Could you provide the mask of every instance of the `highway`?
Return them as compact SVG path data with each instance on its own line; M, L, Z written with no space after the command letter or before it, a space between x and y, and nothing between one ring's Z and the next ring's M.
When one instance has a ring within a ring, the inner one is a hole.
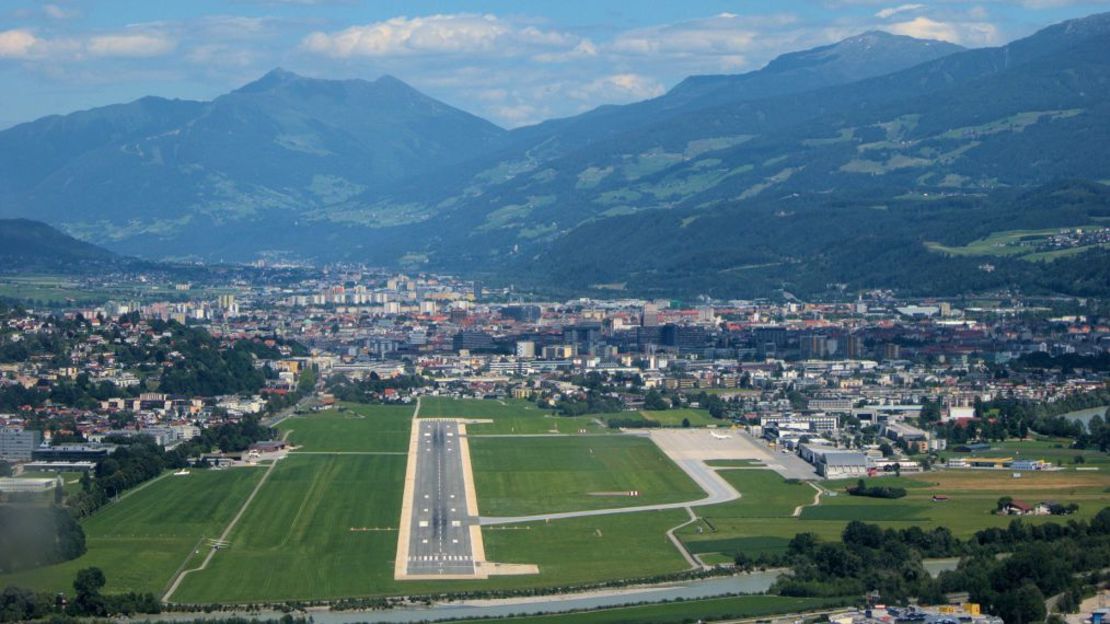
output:
M469 527L478 520L468 516L465 485L459 439L459 425L453 421L422 419L413 424L420 428L407 564L407 575L474 575L476 571Z

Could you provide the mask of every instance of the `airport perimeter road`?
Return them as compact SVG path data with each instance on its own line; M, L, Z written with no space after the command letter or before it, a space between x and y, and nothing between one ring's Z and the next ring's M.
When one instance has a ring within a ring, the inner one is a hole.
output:
M407 562L407 574L411 576L442 575L447 576L476 575L475 560L469 527L478 520L468 516L463 461L460 448L459 425L455 421L423 419L413 423L420 428Z

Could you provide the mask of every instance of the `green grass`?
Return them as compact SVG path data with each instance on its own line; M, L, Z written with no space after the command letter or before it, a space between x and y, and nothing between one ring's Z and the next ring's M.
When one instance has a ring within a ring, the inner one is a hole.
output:
M350 452L355 451L378 452L408 452L411 422L414 406L392 406L344 404L342 412L334 409L287 419L279 425L279 429L291 432L288 439L304 451L327 452Z
M369 595L383 590L391 585L405 466L405 457L365 455L292 456L281 461L229 538L233 545L215 556L207 569L189 575L173 597L175 601L187 602L318 599ZM389 529L382 531L350 531L351 527Z
M527 563L539 565L539 576L502 577L490 580L485 587L522 587L589 583L609 579L638 578L684 570L687 566L681 556L664 534L667 530L684 522L688 517L682 509L578 518L485 528L482 532L489 560L506 563Z
M728 422L712 418L707 410L686 408L658 411L641 411L640 414L643 418L657 422L664 427L681 427L684 419L688 419L691 427L701 427L726 426Z
M263 473L259 468L240 468L220 471L194 471L187 477L168 476L102 509L82 523L87 539L87 553L78 559L17 574L0 577L0 586L15 584L43 591L70 591L77 570L92 566L101 567L107 578L106 592L113 593L131 591L160 593L202 537L216 537L238 509Z
M753 525L792 524L797 522L791 515L797 506L811 504L816 491L806 483L790 483L773 470L742 469L719 471L741 494L741 498L732 502L701 508L696 511L702 520L679 531L679 536L693 553L717 552L730 555L742 548L747 552L776 552L785 546L785 539L773 539L773 545L763 536L754 537L761 543L752 542L752 537L746 535Z
M950 450L944 454L944 458L997 457L1012 457L1016 459L1040 459L1067 467L1080 466L1102 466L1104 471L1110 464L1110 454L1100 452L1096 450L1080 450L1068 448L1071 440L1060 438L1040 438L1036 439L1014 440L992 443L991 450L961 453ZM1074 457L1083 457L1084 464L1074 464Z
M705 461L706 465L713 467L738 467L742 468L747 467L751 467L756 468L764 466L764 461L753 459L712 459Z
M745 618L809 611L842 606L850 603L850 599L830 598L797 598L759 595L755 596L739 596L601 609L587 612L526 616L498 619L468 620L462 621L467 623L490 622L506 622L512 624L683 624L696 621L708 621ZM526 610L527 606L523 605L521 610Z
M604 428L598 425L594 417L569 417L552 415L552 411L542 410L532 403L521 400L457 399L445 397L423 397L420 416L424 418L457 418L494 420L492 423L467 425L467 432L472 435L495 434L516 434L577 433L582 430L592 433L605 432Z
M730 561L735 553L742 552L755 556L760 554L777 555L785 554L790 541L790 537L730 537L686 542L686 546L691 553L700 555L715 554L725 557Z
M740 551L753 555L783 553L790 538L800 532L812 532L827 540L836 540L849 520L861 520L892 528L945 526L964 539L982 528L1007 526L1011 518L990 513L999 497L1008 496L1034 503L1046 500L1077 503L1081 507L1077 515L1064 518L1047 516L1026 517L1027 522L1065 522L1070 519L1088 519L1106 505L1106 494L1110 489L1110 476L1102 471L1086 472L1067 471L1027 473L1020 479L1013 479L1008 471L955 470L934 472L908 477L885 477L868 480L874 483L907 488L907 496L898 500L848 496L842 488L855 483L855 479L827 481L822 484L838 495L822 497L820 505L804 507L800 517L795 518L787 511L794 504L812 503L813 490L805 486L790 485L780 479L777 486L768 471L736 470L721 472L745 495L737 501L697 510L704 520L678 531L691 552L731 554ZM933 495L948 496L946 502L932 502ZM790 488L795 488L795 498L789 498Z
M880 499L868 499L874 501L887 503L889 504L854 504L863 497L853 497L837 500L837 503L824 504L803 510L802 516L803 520L831 520L847 522L853 520L864 520L869 522L888 521L912 521L924 523L929 521L929 511L924 505L898 503L894 501L880 501ZM844 504L838 504L840 500L851 501Z
M501 588L521 588L592 582L615 578L632 578L679 571L686 565L664 536L666 530L683 522L686 513L678 510L574 519L548 523L538 522L483 530L487 558L497 562L538 564L539 575L496 577L483 581L399 582L392 580L397 536L396 530L352 532L351 527L395 528L399 519L404 466L403 457L362 455L326 456L293 456L281 462L231 536L232 547L217 554L208 569L188 576L173 599L182 602L235 602L296 599L314 599Z
M704 495L700 488L648 439L629 436L594 436L588 437L536 438L471 438L470 448L481 515L501 516L633 506L694 500ZM639 491L638 497L590 494L591 493Z
M963 246L946 246L936 242L926 242L926 247L932 251L952 256L995 257L1014 256L1030 261L1050 261L1058 258L1083 252L1102 245L1089 245L1059 250L1039 252L1032 246L1020 246L1020 241L1034 242L1059 233L1062 227L1033 230L1015 230L995 232L984 238L973 241ZM1088 225L1083 228L1100 227L1096 225Z

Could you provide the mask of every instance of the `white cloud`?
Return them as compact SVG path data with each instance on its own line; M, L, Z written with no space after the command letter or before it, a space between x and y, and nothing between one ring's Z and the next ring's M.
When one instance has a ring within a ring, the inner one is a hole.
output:
M585 39L577 43L571 50L541 53L531 57L536 61L544 63L555 63L572 61L595 57L597 57L599 52L597 46L589 40Z
M947 22L934 20L924 16L920 16L911 20L887 25L884 28L895 34L905 35L917 38L940 40L963 45L977 46L988 45L998 43L999 35L998 29L992 24L985 22L963 22L951 21Z
M578 38L553 31L545 31L530 25L519 25L493 15L461 14L438 14L413 18L398 17L365 25L355 26L333 33L319 31L309 34L302 42L302 48L311 52L339 58L362 57L386 57L422 55L484 54L502 56L516 55L526 51L548 48L573 49L579 42Z
M55 4L45 4L43 7L43 12L48 18L56 20L62 20L80 17L80 11L73 9L67 9Z
M887 19L891 17L902 13L919 11L927 7L922 4L904 4L894 7L884 8L876 13L875 16L880 19Z
M21 29L14 29L12 30L0 31L0 58L25 58L31 55L32 50L39 41L31 32Z
M760 27L766 24L738 16L733 13L721 13L715 17L620 33L608 47L614 51L629 54L702 54L723 54L737 54L751 49L760 37Z
M159 56L170 52L176 48L176 42L171 39L161 35L152 33L125 33L95 36L89 39L86 48L89 54L94 56L131 57L146 57Z
M663 94L665 90L661 84L652 78L632 73L622 73L602 77L570 90L568 95L576 99L591 102L600 102L612 103L636 101L658 96Z
M259 61L258 55L249 49L215 43L201 45L194 47L185 54L185 58L192 63L210 68L222 66L227 67L248 68L255 64Z

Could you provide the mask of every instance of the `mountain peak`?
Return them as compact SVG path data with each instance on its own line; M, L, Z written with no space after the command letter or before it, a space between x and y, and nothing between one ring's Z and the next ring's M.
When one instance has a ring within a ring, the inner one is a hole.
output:
M846 67L854 67L861 76L868 73L879 75L931 60L941 56L964 50L961 46L937 40L919 39L878 30L867 31L832 44L798 52L781 55L770 62L766 67L766 71L787 71L820 66L825 67L833 63Z
M280 67L276 67L268 72L258 79L243 86L235 91L242 93L261 92L304 78L304 77Z

